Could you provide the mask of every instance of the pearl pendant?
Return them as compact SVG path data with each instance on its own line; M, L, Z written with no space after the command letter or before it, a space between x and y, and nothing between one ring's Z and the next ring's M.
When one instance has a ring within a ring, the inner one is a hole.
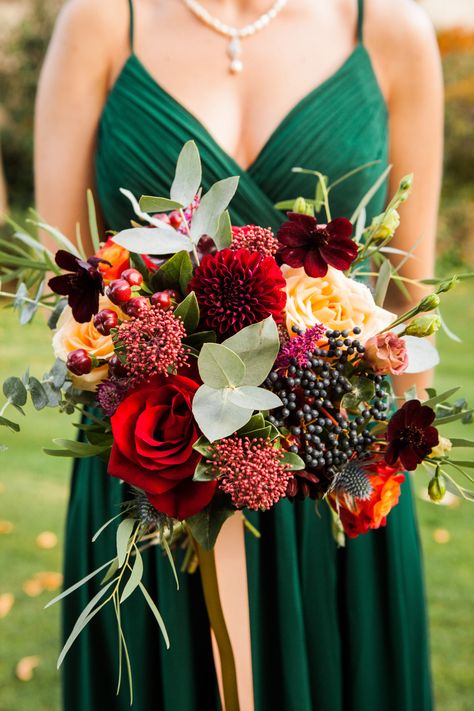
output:
M232 74L236 74L240 73L243 69L243 63L240 58L242 51L240 39L238 36L233 36L229 43L228 50L228 54L231 60L229 70Z

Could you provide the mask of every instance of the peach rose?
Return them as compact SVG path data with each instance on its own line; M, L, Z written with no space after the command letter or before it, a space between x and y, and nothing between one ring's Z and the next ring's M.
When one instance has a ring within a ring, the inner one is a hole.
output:
M382 375L387 374L398 375L405 371L408 366L408 354L405 340L397 336L394 332L390 331L385 333L370 337L365 344L365 353L364 358L370 365L376 374Z
M345 276L341 271L329 267L326 276L319 278L308 277L303 268L291 268L283 266L282 271L286 281L287 304L286 309L286 323L289 334L293 337L292 326L308 328L322 322L329 329L352 330L356 325L362 329L359 339L362 343L395 320L396 315L376 305L369 288L365 285Z
M99 333L95 327L92 320L86 323L78 323L74 318L70 307L66 306L59 319L52 343L55 356L66 362L69 353L80 348L84 349L100 359L108 360L114 353L113 343L111 336L105 336ZM105 364L93 369L89 374L78 376L70 374L74 386L83 390L94 391L98 383L107 377L109 367ZM101 296L99 303L99 309L111 309L117 312L122 320L128 318L107 297Z

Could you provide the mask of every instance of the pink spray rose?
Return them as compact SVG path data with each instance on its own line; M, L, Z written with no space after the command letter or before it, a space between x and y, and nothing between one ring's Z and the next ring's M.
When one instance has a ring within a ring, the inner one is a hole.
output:
M406 345L404 339L397 336L393 331L390 331L370 337L365 344L365 359L373 368L376 374L382 375L387 374L398 375L405 371L408 365L408 357Z

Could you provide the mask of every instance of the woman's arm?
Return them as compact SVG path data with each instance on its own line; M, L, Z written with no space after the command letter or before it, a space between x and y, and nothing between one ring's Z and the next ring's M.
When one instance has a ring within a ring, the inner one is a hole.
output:
M409 279L421 279L431 277L434 271L436 228L442 168L443 134L443 90L440 60L433 28L422 10L411 0L368 0L367 44L373 52L386 88L390 121L390 161L393 165L390 183L390 194L394 193L401 178L410 173L415 174L412 194L400 210L401 224L390 246L413 253L413 258L407 260L399 271L401 275ZM396 286L392 285L385 306L392 311L404 312L424 295L423 289L408 285L412 301L408 302ZM419 393L423 395L423 388L430 385L431 373L427 372L416 376L400 376L396 378L397 391L401 393L416 382ZM398 264L402 258L393 258L393 264Z
M94 0L69 0L60 13L42 71L37 97L35 127L35 177L37 209L46 221L56 226L70 238L75 240L75 225L79 222L86 251L90 244L87 214L86 190L94 187L94 169L93 164L97 127L114 71L112 57L126 53L127 43L126 33L127 23L126 17L120 18L120 13L126 11L126 2L114 3L114 16L108 3L101 3Z

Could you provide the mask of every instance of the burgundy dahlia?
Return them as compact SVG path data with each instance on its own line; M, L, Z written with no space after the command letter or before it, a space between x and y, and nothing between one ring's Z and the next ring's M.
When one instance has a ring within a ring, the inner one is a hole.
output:
M258 252L265 256L274 256L278 248L278 242L270 228L264 228L254 225L247 225L243 226L232 226L232 241L230 248L234 251L241 248L245 248L252 252Z
M195 292L200 308L202 322L206 327L214 330L221 335L232 335L247 326L261 321L271 315L277 323L282 321L286 297L284 290L285 282L280 269L272 257L264 257L260 254L243 248L236 251L226 248L213 255L204 256L189 285L189 290Z
M60 268L69 272L69 273L51 278L48 283L52 291L62 296L68 296L68 303L71 308L75 320L80 323L87 323L99 310L99 295L104 293L103 276L97 266L102 263L112 266L108 261L95 257L91 257L85 261L64 250L58 250L55 256L56 263Z
M350 221L345 218L337 218L326 224L318 225L315 217L303 214L291 212L287 214L290 219L281 226L277 236L280 245L276 256L279 261L292 267L303 267L307 275L315 278L325 276L329 265L339 270L347 270L356 257L358 252L357 244L351 239L352 225Z
M391 418L386 434L388 445L385 455L385 460L387 464L392 466L396 464L398 460L407 471L413 471L439 442L438 430L431 425L435 418L435 413L431 407L421 405L419 400L413 399L405 403Z

